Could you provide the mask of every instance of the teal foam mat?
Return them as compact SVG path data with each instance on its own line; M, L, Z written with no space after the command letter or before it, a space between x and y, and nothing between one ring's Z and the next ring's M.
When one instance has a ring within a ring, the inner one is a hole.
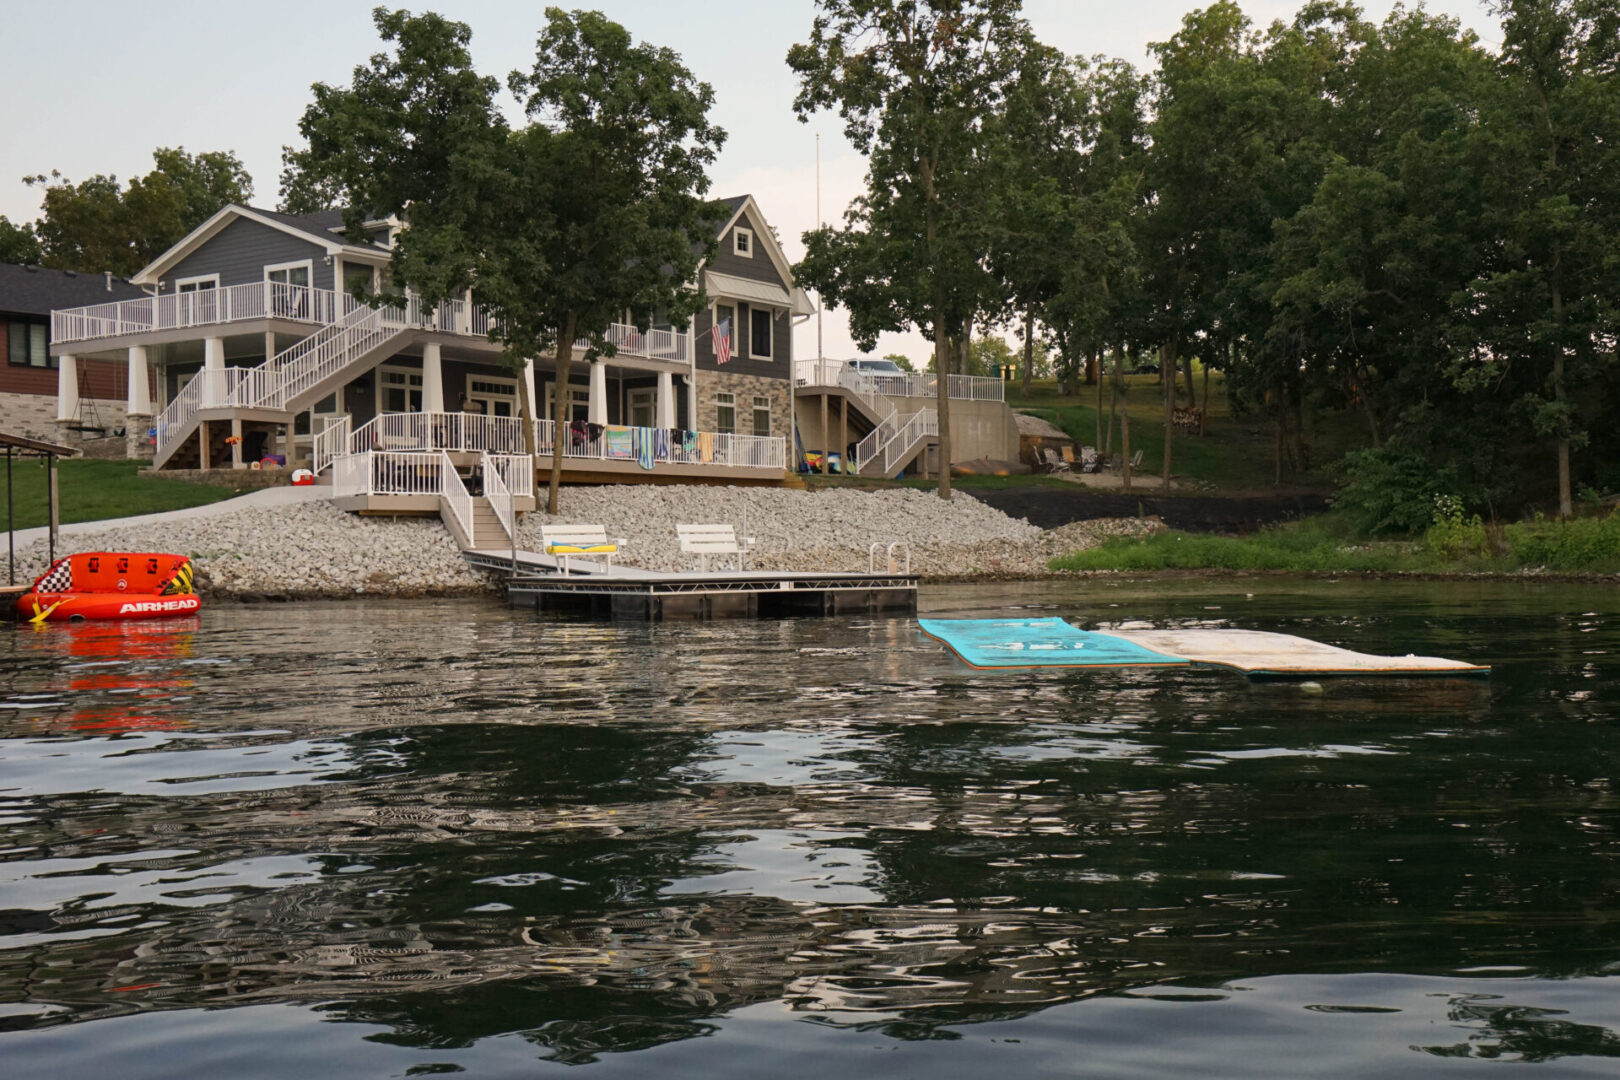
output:
M1032 619L918 619L919 628L929 636L940 640L968 665L979 668L1166 666L1189 666L1189 660L1155 651L1111 635L1079 630L1059 617Z

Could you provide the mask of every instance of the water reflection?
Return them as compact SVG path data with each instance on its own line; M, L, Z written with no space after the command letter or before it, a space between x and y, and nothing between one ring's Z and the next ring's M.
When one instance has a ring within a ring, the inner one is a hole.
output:
M713 1035L749 1007L771 1003L831 1027L926 1041L1091 1000L1225 1004L1237 982L1375 972L1422 976L1511 969L1504 979L1610 979L1616 749L1606 738L1613 684L1582 677L1615 645L1611 615L1557 616L1558 594L1507 614L1499 596L1331 591L1332 617L1291 594L1260 601L1198 585L1138 599L1133 611L1164 623L1230 617L1379 651L1450 651L1502 665L1491 681L1336 682L1320 697L1215 672L993 674L963 669L902 619L638 627L541 620L445 604L224 608L165 632L7 629L0 655L0 1029L51 1029L122 1014L282 1002L383 1031L395 1047L467 1047L517 1032L550 1061L577 1062ZM1450 1013L1467 1035L1420 1044L1424 1055L1613 1055L1613 1028L1497 1004L1473 990ZM1113 598L1049 591L1051 602L1081 618L1107 619ZM1006 604L1006 594L955 588L936 602L964 613ZM1410 1006L1318 995L1287 1007L1372 1011Z

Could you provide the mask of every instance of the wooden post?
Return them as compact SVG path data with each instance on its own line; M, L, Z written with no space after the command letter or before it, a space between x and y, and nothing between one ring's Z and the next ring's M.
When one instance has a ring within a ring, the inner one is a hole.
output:
M848 397L841 399L841 408L840 412L841 426L840 450L841 472L847 476L850 470L848 449L849 445L848 430Z
M210 468L209 421L200 421L198 427L199 449L199 468L206 471Z
M55 467L55 454L47 454L48 487L48 518L49 522L48 531L49 562L54 563L59 529L58 477Z
M233 416L231 420L231 437L236 440L231 446L232 469L243 470L246 466L243 460L242 429L242 422L239 416Z
M821 427L823 454L821 469L822 475L827 475L830 471L830 453L828 449L830 442L829 407L829 396L825 391L821 396Z

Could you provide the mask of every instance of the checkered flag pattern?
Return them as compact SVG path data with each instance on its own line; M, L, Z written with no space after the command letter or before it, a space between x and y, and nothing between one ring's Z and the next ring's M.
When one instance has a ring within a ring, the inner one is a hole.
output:
M72 587L72 576L71 557L64 557L56 562L47 573L37 582L36 591L46 593L57 593L69 591Z

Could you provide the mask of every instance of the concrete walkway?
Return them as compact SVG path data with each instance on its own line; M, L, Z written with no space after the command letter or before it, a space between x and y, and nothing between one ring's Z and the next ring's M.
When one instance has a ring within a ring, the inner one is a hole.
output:
M331 486L311 486L297 487L286 485L260 489L229 499L202 505L146 515L64 524L58 530L59 543L62 538L125 527L132 527L176 521L202 519L233 514L245 509L282 506L331 498ZM47 538L48 527L17 530L11 537L17 549Z

